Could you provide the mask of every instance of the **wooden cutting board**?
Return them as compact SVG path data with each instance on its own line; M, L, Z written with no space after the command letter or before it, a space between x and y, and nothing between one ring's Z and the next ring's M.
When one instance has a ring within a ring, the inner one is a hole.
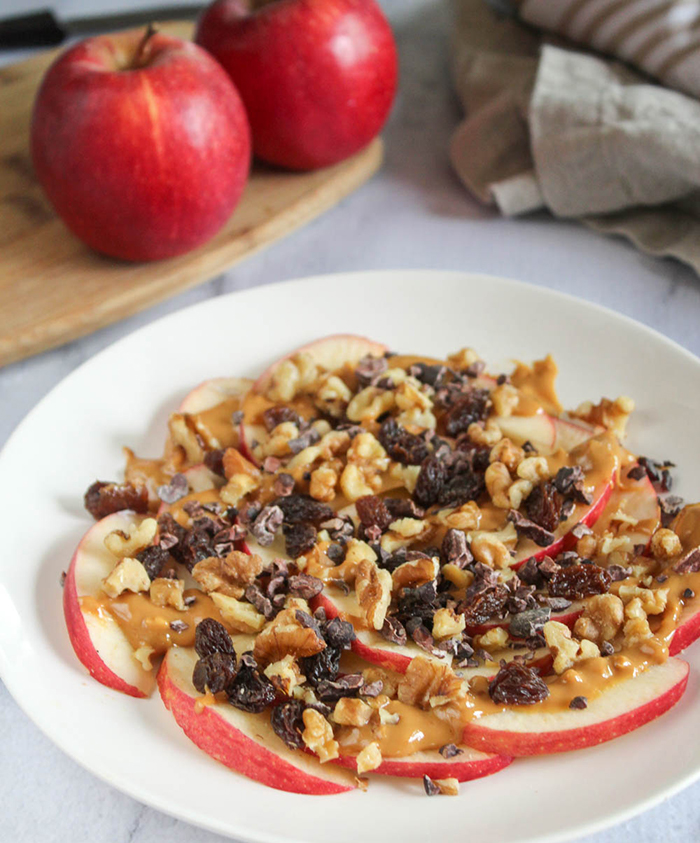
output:
M153 263L129 264L101 256L88 249L67 230L45 198L33 174L28 148L29 123L34 95L43 74L58 51L52 51L18 64L0 68L0 366L74 339L141 310L183 290L198 285L316 217L365 182L381 166L383 148L379 138L358 155L330 168L310 173L290 173L256 165L242 199L229 222L213 240L185 256ZM170 23L160 28L182 37L190 37L193 27L186 23Z

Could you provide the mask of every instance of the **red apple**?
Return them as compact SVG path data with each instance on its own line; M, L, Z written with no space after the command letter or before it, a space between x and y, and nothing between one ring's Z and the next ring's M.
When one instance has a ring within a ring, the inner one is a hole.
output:
M205 50L191 43L156 33L133 31L85 40L61 55L47 71L35 102L31 132L32 157L37 176L51 203L73 233L91 247L110 256L133 261L162 259L186 252L209 240L227 220L243 192L250 164L250 130L241 100L227 75Z
M664 663L650 667L641 674L613 685L590 702L585 710L566 709L558 712L538 711L536 705L529 711L512 709L474 719L464 728L463 739L466 744L483 751L511 755L515 757L563 752L597 745L625 734L651 721L671 708L681 697L686 689L690 665L680 659L670 659Z
M249 0L218 0L206 10L199 22L196 40L219 60L241 93L250 120L255 155L269 163L293 169L306 170L334 164L365 147L381 130L393 101L397 79L397 55L392 31L375 0L270 0L254 3Z
M171 648L165 656L157 677L159 690L165 706L170 710L179 726L198 747L228 767L258 782L277 789L297 793L324 795L347 792L356 786L353 774L335 765L321 764L313 755L288 748L275 733L270 723L269 711L258 714L247 713L225 703L219 703L197 709L196 702L199 694L192 684L191 679L197 656L193 649L186 648Z
M197 414L205 412L223 403L237 398L241 400L250 390L254 383L253 379L234 377L223 377L206 380L189 392L182 401L178 409L179 413Z
M433 779L455 778L461 782L469 781L491 775L509 766L513 759L509 757L480 752L469 747L462 747L462 754L449 758L443 758L437 750L421 751L405 757L385 758L379 767L371 771L373 774L394 776L405 778L421 778L426 775ZM342 756L333 762L352 770L357 770L357 759L351 756Z

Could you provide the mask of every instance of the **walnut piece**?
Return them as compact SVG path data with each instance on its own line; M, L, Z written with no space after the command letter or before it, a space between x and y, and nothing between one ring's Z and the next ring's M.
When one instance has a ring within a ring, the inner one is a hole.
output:
M581 639L585 638L599 645L604 641L611 641L620 630L624 622L624 608L622 600L612 593L592 595L587 601L583 613L576 621L574 627L574 634Z
M326 647L325 641L312 629L302 626L296 616L296 609L291 607L281 612L263 628L256 638L253 651L255 657L259 663L265 665L282 660L287 654L299 658L315 655Z
M260 631L265 623L265 617L260 613L248 602L239 600L232 596L213 591L210 596L219 610L224 621L236 632L247 634Z
M120 530L109 533L104 540L104 545L111 553L119 558L135 556L138 552L151 545L156 536L158 525L155 518L146 518L131 529L128 535Z
M485 481L487 490L494 505L498 507L506 509L511 508L511 502L507 493L512 483L511 475L506 465L501 462L492 462L485 471Z
M392 589L392 578L390 573L383 569L379 569L375 562L364 559L357 566L355 584L356 595L359 606L364 610L365 616L370 627L378 631L382 628L391 599Z
M183 594L185 582L181 579L173 579L160 577L153 580L150 586L150 598L152 603L157 606L165 607L169 606L177 610L181 611L185 610L184 598Z
M215 557L208 557L195 564L192 570L192 575L206 593L217 592L238 598L242 596L246 585L251 584L262 571L263 565L261 557L256 554L247 554L241 551L233 551L223 558Z
M653 535L651 541L651 551L653 556L660 561L667 561L681 554L682 550L681 541L675 532L666 528L660 528Z
M433 780L434 784L438 787L442 795L456 796L459 795L459 780L456 778L448 778L444 779L437 779Z
M413 658L398 685L397 692L399 701L426 709L458 699L464 696L464 691L461 680L450 667L421 655Z
M470 441L478 445L492 447L502 440L502 431L498 424L493 418L489 418L485 423L478 422L474 422L469 425L467 432Z
M599 656L600 652L597 646L592 642L586 639L579 641L572 638L571 630L565 625L559 622L549 621L542 627L546 643L552 652L554 659L553 668L557 674L561 674L572 667L579 661Z
M306 677L302 675L298 665L295 659L292 655L288 655L279 661L274 662L268 665L264 670L264 674L272 683L279 692L287 696L292 696L295 688L305 683Z
M515 475L519 464L525 457L525 452L521 447L514 445L512 441L508 438L503 438L491 449L489 457L490 463L500 462L504 464L508 470L510 474Z
M643 607L642 601L639 597L635 597L625 606L625 615L627 619L623 628L624 643L625 647L635 647L654 636L648 622L647 615Z
M354 698L342 697L336 704L333 714L333 719L337 724L342 725L361 727L368 723L372 714L372 708L366 703L361 700Z
M402 588L409 587L417 587L433 580L437 577L439 566L439 560L435 558L422 557L417 559L406 562L398 566L391 575L393 591L397 591Z
M135 593L149 591L151 581L145 568L139 560L129 557L123 557L102 583L103 592L112 598L116 598L125 591L130 591Z
M305 745L319 757L321 764L339 757L339 744L334 738L332 726L316 709L306 708L302 715L305 728L302 734L302 739Z
M360 775L366 772L377 769L382 763L382 756L378 742L371 742L359 752L356 759L357 767L357 771Z
M186 414L178 413L172 413L169 419L168 424L170 441L184 452L186 462L192 465L201 463L204 458L204 449L201 440L193 426L191 420Z
M456 636L460 636L464 630L466 625L464 614L456 615L452 608L440 608L435 613L433 617L433 626L432 633L434 639L439 641Z

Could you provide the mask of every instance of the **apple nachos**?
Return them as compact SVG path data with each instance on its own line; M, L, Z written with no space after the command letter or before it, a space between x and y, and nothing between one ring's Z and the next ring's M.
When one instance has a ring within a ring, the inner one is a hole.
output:
M157 680L163 700L189 738L231 767L271 786L298 792L331 793L365 785L367 772L420 778L428 795L458 793L458 783L499 771L515 757L589 747L641 725L674 705L686 688L688 665L673 657L700 634L700 505L688 505L670 493L672 464L636 456L622 445L633 403L629 398L605 399L564 413L555 392L556 365L551 357L493 375L471 348L441 360L391 353L382 345L356 337L330 337L282 359L255 381L237 378L204 382L170 418L163 458L149 461L127 451L124 482L94 482L85 495L86 508L98 521L79 546L66 579L64 603L69 631L78 656L98 680L138 697L149 693L159 660Z

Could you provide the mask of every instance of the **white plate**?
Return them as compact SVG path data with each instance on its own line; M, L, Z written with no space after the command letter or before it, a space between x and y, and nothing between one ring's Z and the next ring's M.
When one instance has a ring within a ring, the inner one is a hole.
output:
M517 762L496 776L464 785L458 798L424 799L420 782L373 780L368 792L321 798L280 793L241 777L210 759L183 736L157 696L145 702L113 692L89 678L73 654L64 628L59 577L89 521L81 506L82 493L92 480L114 478L122 464L120 448L125 443L145 455L160 452L167 415L191 386L211 376L256 375L279 354L320 335L354 331L386 342L394 349L440 356L469 344L490 360L533 359L553 351L560 365L560 392L566 406L587 398L631 394L639 404L629 435L633 450L680 463L678 492L699 499L700 455L696 441L700 402L700 361L675 344L637 323L589 304L522 283L460 273L396 271L329 276L270 286L205 302L173 314L130 335L87 362L52 391L25 419L0 456L3 551L0 561L0 669L5 683L23 709L58 746L89 770L140 801L195 824L250 842L363 843L487 840L491 843L560 840L599 830L647 808L700 776L700 740L696 710L699 670L693 671L686 696L672 712L637 732L596 749ZM698 645L686 653L694 667L700 669Z

